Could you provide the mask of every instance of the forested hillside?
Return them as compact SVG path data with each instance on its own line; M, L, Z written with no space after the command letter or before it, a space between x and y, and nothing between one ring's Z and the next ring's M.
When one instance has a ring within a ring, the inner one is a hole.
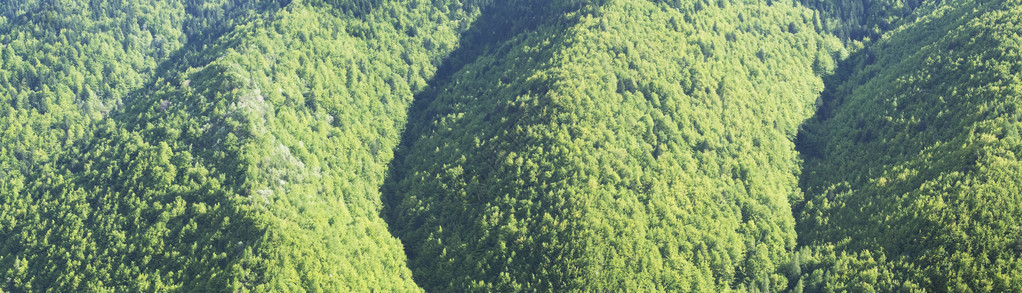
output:
M807 289L865 291L1012 292L1022 290L1022 197L1022 163L1017 156L1021 148L1018 113L1022 91L1022 1L950 1L944 5L919 11L918 20L899 28L847 60L838 74L829 79L817 117L807 122L799 143L806 162L801 182L808 201L795 209L799 220L799 242L808 248L800 254L804 284Z
M678 2L610 1L584 4L539 1L533 4L490 9L463 40L466 44L454 58L459 65L416 98L427 102L413 112L384 193L390 226L404 242L416 281L428 291L776 291L786 288L788 259L797 239L788 199L796 197L798 164L793 142L799 123L809 115L823 82L815 75L832 69L832 56L841 46L837 38L821 36L812 26L812 11L778 1L771 5L727 1L686 3ZM489 26L511 23L507 34L493 34Z
M885 33L893 30L902 24L914 21L919 14L912 12L921 7L930 7L943 4L942 1L924 0L869 0L865 1L857 0L799 0L804 5L813 9L816 14L816 25L846 42L853 50L870 43Z
M7 24L6 38L20 37L37 47L23 48L17 39L4 44L4 67L15 70L6 81L5 122L4 168L0 266L4 290L113 291L181 290L186 291L289 291L302 289L316 291L418 290L406 267L401 247L379 216L379 188L414 92L423 87L441 56L456 46L458 32L466 28L479 8L459 3L429 3L421 1L396 1L359 5L343 2L280 3L264 2L171 3L124 17L135 5L93 7L85 4L37 4L45 14L15 11L23 25ZM111 24L165 28L167 37L152 38L148 31L129 35ZM73 36L84 51L97 50L96 54L48 53L37 48L72 51L60 43ZM75 33L44 27L53 22L85 30ZM58 9L79 9L91 12L83 20ZM150 49L164 39L173 39L165 49ZM66 95L53 97L51 87Z
M1009 292L1022 290L1022 140L1018 115L1022 85L1022 3L1018 0L906 0L825 1L809 0L553 0L232 0L102 1L0 0L0 292L272 291L359 292Z

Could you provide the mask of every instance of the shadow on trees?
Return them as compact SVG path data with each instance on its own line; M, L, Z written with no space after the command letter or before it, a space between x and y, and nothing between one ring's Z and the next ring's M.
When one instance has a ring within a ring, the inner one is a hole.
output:
M243 252L234 242L255 243L264 233L253 219L243 214L244 208L236 206L229 197L209 196L205 187L183 192L171 188L153 194L137 195L133 191L161 187L145 186L132 186L132 170L123 169L142 155L135 135L140 136L143 143L152 144L169 139L158 132L143 131L147 126L165 122L166 117L139 115L162 101L153 97L155 91L166 83L179 86L178 74L192 67L203 66L219 57L206 51L210 45L220 42L238 26L259 17L270 17L288 3L277 1L234 2L237 6L205 19L201 12L188 8L188 13L200 18L183 24L189 40L156 66L142 85L128 93L118 102L121 106L114 109L105 117L95 121L85 130L93 134L72 143L70 148L59 155L55 165L74 174L81 174L73 184L79 186L99 186L103 193L86 195L86 200L96 211L109 200L121 201L126 199L110 199L110 193L137 196L143 205L126 204L111 209L127 218L135 214L141 218L136 230L124 231L128 238L144 237L160 214L160 209L151 207L171 204L177 199L219 207L225 214L197 217L199 223L198 234L183 240L173 235L183 235L187 222L174 221L179 225L169 227L170 233L160 238L166 253L149 253L139 249L117 252L116 243L96 242L98 251L111 250L116 252L108 257L134 260L149 259L140 274L181 272L185 274L176 276L188 290L225 290L230 287L230 275L209 273L213 271L226 271L243 256ZM223 158L213 157L215 146L196 144L196 149L190 151L194 158L211 164L206 166L213 176L226 174L226 180L216 192L223 195L242 192L244 178L236 178ZM90 153L120 153L124 158L110 158L110 165L122 169L109 178L101 174L83 173ZM227 258L205 257L174 257L173 254L187 255L197 253L184 247L195 241L205 241L208 247L200 247L199 254L223 253ZM100 217L90 216L85 221L85 227L107 227ZM200 119L205 113L189 113L188 119ZM96 230L93 237L100 240L107 231ZM37 171L32 177L41 178L46 174ZM231 219L226 227L217 226L227 219Z
M844 98L850 94L847 88L842 88L849 78L853 77L855 68L862 68L875 62L875 57L869 49L862 49L851 54L847 59L839 61L833 74L828 75L823 78L825 86L816 103L816 110L813 116L803 121L796 136L795 147L802 162L802 174L799 178L799 187L804 193L809 184L807 180L807 172L806 167L817 161L823 160L825 155L827 131L823 124L832 117L845 102ZM802 201L792 203L792 212L797 221L808 200L804 198ZM801 228L801 223L796 222L797 228ZM803 239L799 238L799 242L801 245Z
M405 127L393 158L388 166L388 173L381 188L381 197L383 205L380 216L387 222L390 233L401 240L415 281L418 285L427 290L434 289L446 280L437 280L436 276L420 268L415 267L419 257L413 247L422 243L416 243L413 234L427 221L418 215L410 221L402 221L411 211L401 204L405 195L400 192L402 181L415 172L409 164L408 160L418 146L419 141L434 131L433 123L439 116L448 113L438 113L432 105L442 92L456 83L455 75L468 65L491 56L499 59L508 54L515 46L512 40L521 35L538 33L542 26L564 20L550 16L581 7L581 5L561 5L543 1L539 3L520 3L534 0L512 1L508 3L491 4L484 0L481 9L481 13L467 30L460 35L460 46L449 54L438 64L435 76L429 80L426 87L420 92L414 95L414 99L408 111ZM450 229L461 230L466 228L450 227ZM484 98L478 102L487 102ZM465 210L471 212L471 207Z

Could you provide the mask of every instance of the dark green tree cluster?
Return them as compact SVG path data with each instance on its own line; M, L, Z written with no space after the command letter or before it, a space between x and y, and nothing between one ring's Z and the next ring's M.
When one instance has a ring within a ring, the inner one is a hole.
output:
M182 47L184 37L180 29L185 17L173 3L129 3L94 7L87 1L0 1L5 10L0 18L0 178L5 190L16 192L25 182L24 175L34 167L49 163L63 150L82 137L88 136L92 122L106 116L128 93L142 85L161 59Z
M463 40L464 46L451 55L455 65L442 67L437 79L417 98L424 103L411 110L409 126L383 190L390 226L404 243L415 279L426 291L701 291L777 291L788 287L789 259L797 241L789 201L798 197L798 161L793 142L800 122L809 117L823 82L816 74L832 69L832 54L841 48L840 40L817 33L812 26L813 13L790 2L752 3L737 1L657 2L621 0L582 4L576 1L538 1L528 4L490 7Z
M814 27L833 34L847 43L850 50L855 50L877 39L883 34L896 28L903 22L911 22L917 14L913 14L914 10L921 8L925 9L939 5L942 1L922 0L799 0L804 5L813 9L817 13L814 17Z
M1014 0L952 1L919 14L914 22L906 24L849 58L829 81L817 117L809 121L800 137L800 149L806 158L802 184L807 200L796 207L801 252L799 288L809 291L898 292L921 291L952 292L1014 292L1022 290L1022 171L1019 111L1022 96L1022 2Z

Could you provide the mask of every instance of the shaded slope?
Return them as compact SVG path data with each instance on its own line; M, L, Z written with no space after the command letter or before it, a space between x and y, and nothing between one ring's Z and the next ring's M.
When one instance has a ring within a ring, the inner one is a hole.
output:
M435 61L456 46L456 32L467 25L479 9L469 5L415 1L380 1L363 13L355 13L343 2L292 3L279 12L252 19L232 19L229 32L177 55L147 87L128 96L125 106L101 121L91 137L77 141L51 164L41 164L24 187L5 194L0 274L6 281L0 285L4 290L113 291L181 290L186 291L418 291L405 264L399 241L389 235L379 215L379 186L413 94L433 74Z
M158 65L183 51L189 37L222 34L223 30L210 27L216 21L195 15L177 0L154 3L104 3L84 1L4 1L5 15L0 21L0 77L0 118L0 215L3 222L0 226L0 275L4 281L0 286L6 290L18 290L55 288L96 290L111 284L109 279L82 277L102 270L104 274L127 276L134 265L119 265L118 260L97 264L96 256L104 253L96 244L107 243L123 257L138 258L140 254L126 251L123 233L117 234L112 222L97 220L102 196L96 195L91 203L81 202L80 191L70 187L79 178L81 166L70 169L65 160L80 155L76 148L97 133L95 123L108 115L160 70ZM272 3L268 1L247 1L253 12L272 13ZM126 168L133 157L119 157L121 163L102 157L94 164ZM231 11L235 2L224 1L206 5L206 9ZM137 177L147 177L149 171L144 164L133 164ZM124 201L104 208L115 210L138 202ZM91 229L107 231L106 235L89 235L92 239L82 239ZM89 185L108 185L114 190L114 180L104 180ZM222 13L241 20L253 16ZM197 29L190 34L183 30L187 25ZM84 221L93 221L94 226L83 226ZM146 280L138 279L138 286L145 286ZM148 153L153 162L159 159ZM159 243L139 244L151 246Z
M65 149L91 131L93 122L108 114L122 98L143 85L161 61L184 46L185 37L181 29L190 17L176 1L141 4L106 5L92 8L86 1L2 1L4 10L0 20L0 195L17 194L26 183L25 175L37 166L50 163Z
M814 20L815 25L847 42L853 50L880 38L883 34L898 28L901 24L913 22L918 14L912 12L918 9L928 9L940 5L942 1L914 0L869 0L865 1L857 0L841 0L837 1L819 0L800 0L799 2L818 12Z
M430 102L413 113L384 190L387 218L395 234L404 242L415 279L424 289L439 291L593 291L683 291L778 290L786 287L785 267L796 241L788 199L798 198L797 177L799 170L792 140L822 86L813 69L823 72L840 42L820 36L810 28L811 13L790 3L752 4L723 1L712 3L654 3L643 1L610 1L597 5L556 1L533 5L495 6L483 14L507 20L482 21L465 39L488 44L455 56L451 77L438 79L418 99ZM511 35L494 39L487 24L514 23Z
M807 289L905 291L909 290L1005 292L1022 290L1020 230L1022 164L1016 156L1022 144L1018 134L1018 111L1022 73L1021 3L1017 1L953 1L920 15L918 20L895 31L847 61L845 72L830 80L818 117L807 124L799 142L806 160L802 183L808 201L799 210L799 241L809 249L803 251L803 280Z
M76 141L85 137L93 130L93 123L105 117L122 104L123 100L169 67L167 60L174 58L174 64L189 63L182 55L232 29L234 22L243 23L251 19L270 14L282 4L278 1L218 1L214 3L200 3L196 1L164 1L153 3L128 1L112 3L93 1L54 1L11 0L0 3L4 8L0 23L0 120L0 175L4 177L0 192L13 194L26 183L25 174L42 165L49 164Z

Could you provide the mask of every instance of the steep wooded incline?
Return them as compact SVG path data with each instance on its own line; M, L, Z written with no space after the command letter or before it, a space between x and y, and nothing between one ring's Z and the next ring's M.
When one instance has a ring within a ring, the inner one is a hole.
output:
M770 5L725 1L710 3L619 1L582 5L540 1L532 4L489 9L463 41L476 46L451 57L463 64L416 98L430 102L413 113L384 190L384 202L392 205L385 214L396 235L404 241L415 278L427 291L602 291L776 291L787 287L787 278L782 271L795 244L794 223L788 199L797 197L798 162L793 142L799 123L809 117L822 83L812 69L826 70L841 43L835 38L821 36L812 27L812 12L780 1ZM513 23L509 35L493 35L487 24Z
M846 60L835 76L829 78L822 105L815 118L807 122L800 139L800 149L806 158L802 181L808 202L796 207L799 224L799 242L808 248L801 256L801 263L822 261L808 266L804 279L808 289L903 291L916 290L958 292L1012 292L1022 290L1022 171L1019 108L1022 96L1022 1L951 1L919 10L918 20L904 25Z
M760 0L507 0L228 0L102 1L0 0L0 291L373 292L1009 292L1022 291L1022 123L1022 0Z
M32 97L3 104L49 136L37 140L21 140L5 145L4 175L0 213L0 288L5 290L110 291L370 291L421 291L412 281L400 243L390 235L380 216L379 189L413 94L423 87L443 55L457 46L457 36L478 13L478 8L457 3L397 1L359 4L315 1L306 3L204 3L196 11L189 2L154 8L153 19L187 15L195 19L164 24L181 31L223 27L223 32L174 37L188 43L169 55L142 51L135 55L149 65L131 68L127 77L149 80L114 83L120 71L88 71L95 62L116 69L115 52L37 67L86 65L85 85L71 84L67 98L40 108ZM48 98L47 88L68 88L55 72L52 80L12 77L7 93L42 88L38 97ZM20 71L23 61L64 55L36 55L11 43L5 46L4 61ZM87 43L124 38L115 27L96 25L81 36ZM75 114L80 106L88 115L93 89L118 89L97 102L113 109L89 117ZM23 13L24 24L6 24L11 36L23 36L41 16L59 19L62 15ZM96 19L104 20L107 15L131 11L132 4L97 11ZM88 5L39 3L43 12L57 5L89 10ZM20 146L49 157L49 161L21 155ZM5 131L21 131L11 123L4 125ZM64 126L46 126L57 118ZM156 24L146 20L137 20L143 26Z

